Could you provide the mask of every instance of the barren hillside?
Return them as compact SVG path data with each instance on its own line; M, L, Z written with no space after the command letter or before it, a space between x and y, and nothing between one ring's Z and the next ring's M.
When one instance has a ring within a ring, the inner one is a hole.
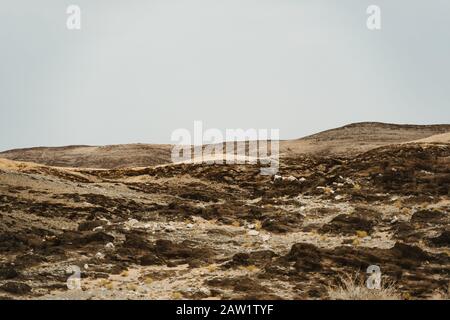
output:
M255 165L222 165L182 164L152 167L103 170L58 168L6 160L0 161L0 298L147 299L310 299L343 297L332 286L339 284L343 276L364 280L364 272L369 265L380 265L384 283L396 283L389 291L371 291L373 299L407 299L444 297L450 281L449 235L450 191L450 144L409 143L377 148L353 157L327 157L304 155L282 158L278 177L261 176ZM81 290L68 289L67 281L77 267L81 271Z
M352 155L378 147L393 144L413 141L426 138L435 135L450 132L450 125L446 124L440 125L407 125L391 124L372 122L362 122L348 125L338 128L325 131L296 140L286 141L281 144L281 151L287 154L302 154L306 153L311 154L334 155Z
M280 150L283 156L291 156L296 154L327 155L349 155L369 150L376 147L397 143L408 142L430 137L434 135L450 132L450 125L400 125L369 122L351 124L340 128L329 130L296 140L284 141L280 142ZM25 161L63 167L98 168L110 169L115 168L150 166L171 163L171 145L133 144L127 145L95 146L74 146L51 148L45 147L11 150L0 153L0 157L20 161Z
M12 150L0 153L0 157L12 160L32 162L53 166L68 167L93 168L112 168L129 167L150 166L170 162L171 145L129 144L125 145L97 146L78 146L56 147L42 147Z

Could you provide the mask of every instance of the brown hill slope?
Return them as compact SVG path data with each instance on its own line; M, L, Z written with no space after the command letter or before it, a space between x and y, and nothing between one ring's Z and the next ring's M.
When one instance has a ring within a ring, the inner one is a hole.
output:
M351 124L341 127L325 131L296 140L285 141L281 143L281 152L288 154L328 154L349 155L367 151L374 148L387 145L414 141L430 137L431 136L450 132L450 124L430 125L412 125L390 124L374 122L362 122Z
M41 147L25 149L16 149L0 153L0 157L12 160L32 162L53 166L68 167L103 168L109 169L111 168L130 167L149 166L167 163L170 159L171 145L131 144L125 145L95 146L78 146L56 147Z
M283 141L279 144L282 155L287 156L299 154L312 154L321 155L325 154L346 156L366 151L378 147L393 144L414 141L445 133L450 132L450 125L402 125L368 122L352 124L318 133L310 136L295 140ZM12 160L32 162L53 166L65 167L98 168L110 169L115 168L152 166L171 162L171 145L128 144L126 145L96 146L72 146L51 148L45 147L11 150L0 153L0 157Z

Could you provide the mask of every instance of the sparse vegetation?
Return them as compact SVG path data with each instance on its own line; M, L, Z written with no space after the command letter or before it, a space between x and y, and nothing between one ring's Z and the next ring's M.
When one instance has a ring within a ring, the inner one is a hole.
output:
M183 296L180 292L172 292L171 297L171 299L176 300L180 300L184 297Z
M401 296L392 283L382 284L381 289L369 289L361 279L358 274L354 276L347 275L339 277L338 284L327 288L327 294L329 299L334 300L402 300Z
M356 236L359 238L364 238L368 236L367 232L365 231L360 230L356 231Z

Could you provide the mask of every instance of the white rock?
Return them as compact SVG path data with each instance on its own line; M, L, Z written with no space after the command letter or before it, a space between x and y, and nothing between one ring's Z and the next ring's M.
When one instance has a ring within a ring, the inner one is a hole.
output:
M342 200L344 197L341 195L337 195L333 198L336 200Z
M248 229L254 229L255 228L255 224L250 224L246 227L248 227Z
M268 241L270 239L270 235L268 235L264 234L266 235L261 235L262 240L264 241Z
M143 228L148 229L152 229L153 227L154 226L150 223L147 223L143 225Z
M185 226L189 229L191 229L195 226L191 223L190 223Z
M164 228L165 231L167 232L171 232L176 231L176 228L174 226L170 225L166 225Z
M352 179L347 177L346 179L345 177L345 183L349 184L354 185L355 183Z
M104 228L101 226L97 226L99 227L95 227L93 230L94 232L98 231L102 231Z
M306 178L302 177L297 181L301 182L305 182L306 180Z
M294 182L297 181L297 178L291 175L292 176L290 176L284 179L290 182Z
M248 233L248 235L252 236L256 236L259 235L259 232L255 230L249 230Z
M113 243L111 242L110 242L105 245L105 249L110 252L115 250L115 247Z
M283 177L279 175L274 175L273 180L275 183L281 182L283 179Z
M202 287L198 289L198 293L199 292L207 296L210 296L211 294L210 290L208 288Z
M135 219L129 219L129 220L125 222L125 226L131 228L132 228L136 227L139 223L139 221Z
M96 252L95 258L99 260L103 260L105 257L105 255L103 253L99 252L97 254Z

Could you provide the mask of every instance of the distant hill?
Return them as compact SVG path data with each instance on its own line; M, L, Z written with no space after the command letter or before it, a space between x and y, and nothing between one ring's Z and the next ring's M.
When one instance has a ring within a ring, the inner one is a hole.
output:
M430 137L436 135L450 132L450 124L428 125L412 125L390 124L375 122L363 122L351 124L341 127L325 131L296 140L285 141L281 143L281 152L288 154L332 154L349 155L367 151L374 148L387 145L414 141Z
M373 122L360 122L325 131L299 139L280 142L280 153L291 156L298 154L337 155L351 155L386 145L417 141L433 142L425 139L438 139L442 142L448 141L448 134L450 134L450 124L434 125L404 125ZM141 144L125 144L124 145L94 146L39 147L6 151L0 153L0 157L12 160L31 162L52 166L65 167L98 168L108 169L130 167L143 167L171 163L171 145Z
M33 162L51 166L68 167L101 168L109 169L113 168L151 166L169 162L170 161L171 145L129 144L123 145L97 146L78 146L56 147L40 147L24 149L16 149L0 153L0 157L12 160L20 161Z

